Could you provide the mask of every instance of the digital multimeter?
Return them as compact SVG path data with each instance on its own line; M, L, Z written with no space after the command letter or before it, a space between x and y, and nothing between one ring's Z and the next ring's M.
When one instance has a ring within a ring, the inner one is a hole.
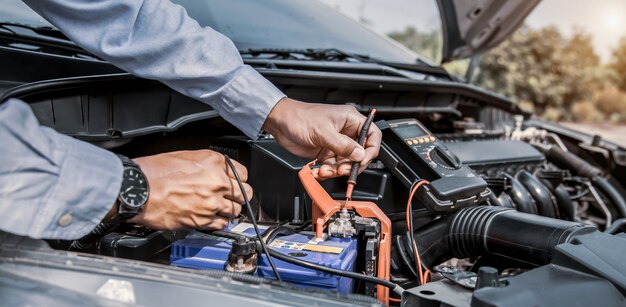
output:
M402 120L382 121L376 123L383 133L383 140L379 157L383 164L409 188L415 183L421 180L427 180L431 183L419 189L416 194L418 199L433 213L448 213L464 207L480 203L486 199L490 192L487 188L487 183L473 172L469 167L463 165L455 155L416 119L400 119Z

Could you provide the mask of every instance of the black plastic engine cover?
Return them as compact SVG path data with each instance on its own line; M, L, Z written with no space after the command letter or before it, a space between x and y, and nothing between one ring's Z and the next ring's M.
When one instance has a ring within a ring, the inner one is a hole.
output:
M481 307L486 306L625 306L626 298L607 280L556 265L547 265L508 279L506 287L486 287L475 291L471 301L471 306Z
M249 182L254 188L255 196L252 200L253 204L260 206L267 219L284 221L305 221L310 218L311 202L303 188L298 177L298 173L303 165L307 164L310 160L293 155L284 149L274 140L248 141L250 148L250 158L248 162ZM375 202L386 214L403 212L408 195L408 190L389 172L374 162L360 175L352 198L356 200ZM323 181L321 183L325 190L335 199L345 199L346 183L347 177L340 177Z
M506 307L547 306L624 306L626 299L611 283L603 279L574 270L555 265L546 265L514 277L506 279L503 287L487 287L476 290L472 293L471 289L466 288L446 279L426 284L422 286L406 290L403 295L402 306L461 306L492 307L497 306Z
M520 141L506 140L488 140L486 141L447 142L446 145L450 151L454 153L461 161L462 163L472 167L491 166L501 164L524 163L538 163L545 160L544 155L528 143Z

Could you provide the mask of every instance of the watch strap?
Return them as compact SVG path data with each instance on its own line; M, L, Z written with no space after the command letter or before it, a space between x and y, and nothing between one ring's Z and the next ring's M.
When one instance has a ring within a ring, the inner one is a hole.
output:
M122 161L122 165L125 167L134 167L139 169L139 166L131 159L123 155L117 154L118 158Z

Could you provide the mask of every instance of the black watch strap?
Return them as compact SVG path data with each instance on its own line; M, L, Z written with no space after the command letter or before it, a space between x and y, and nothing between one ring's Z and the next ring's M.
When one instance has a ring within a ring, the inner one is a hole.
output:
M131 159L123 155L117 154L118 158L122 161L122 165L125 167L134 167L139 168L139 166Z

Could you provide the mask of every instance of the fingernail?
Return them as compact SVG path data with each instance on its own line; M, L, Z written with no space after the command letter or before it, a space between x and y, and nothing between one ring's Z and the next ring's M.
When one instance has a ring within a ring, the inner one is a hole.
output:
M319 170L318 168L314 168L313 170L312 168L312 174L314 177L318 177L319 175Z
M350 159L353 161L362 161L365 155L365 150L362 148L358 147L354 149L350 156Z

